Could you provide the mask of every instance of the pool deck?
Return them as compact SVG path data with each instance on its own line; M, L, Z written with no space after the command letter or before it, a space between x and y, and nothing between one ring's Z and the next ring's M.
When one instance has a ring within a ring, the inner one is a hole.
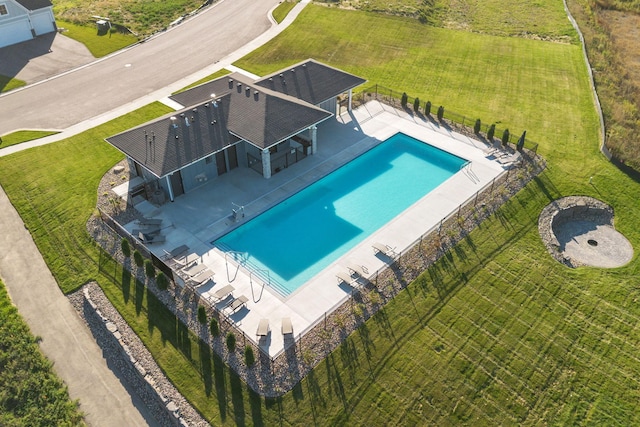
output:
M233 297L244 295L248 298L247 304L233 313L223 307L231 301L232 295L215 305L247 335L272 357L284 350L284 340L281 330L282 318L290 317L296 339L348 298L354 288L338 281L336 274L347 271L348 263L365 266L370 275L384 267L390 259L374 251L372 244L378 242L402 252L419 238L495 178L505 172L507 166L488 154L486 145L431 122L372 100L350 113L345 112L340 117L326 121L318 127L318 152L267 179L249 168L237 168L166 204L156 207L145 201L135 206L146 216L163 219L162 230L167 239L163 244L150 244L149 248L159 257L179 245L187 245L215 275L213 279L196 289L207 299L218 289L228 284L234 286ZM229 260L211 242L392 136L399 131L468 160L470 164L359 244L289 296L284 297ZM256 333L261 319L269 319L270 334L258 341ZM244 207L245 217L235 221L231 215L234 204ZM134 229L134 223L124 226L129 230Z

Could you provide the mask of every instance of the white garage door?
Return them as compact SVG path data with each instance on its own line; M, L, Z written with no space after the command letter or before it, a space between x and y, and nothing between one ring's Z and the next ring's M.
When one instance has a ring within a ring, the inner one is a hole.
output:
M8 46L13 44L32 39L32 34L28 23L25 19L24 21L19 21L7 24L0 25L0 47Z
M51 17L47 12L42 14L34 15L32 17L32 24L36 33L36 35L40 35L52 32L55 30Z

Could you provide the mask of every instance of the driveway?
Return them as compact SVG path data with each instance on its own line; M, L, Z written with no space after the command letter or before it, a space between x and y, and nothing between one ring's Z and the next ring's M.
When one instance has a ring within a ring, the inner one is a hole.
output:
M83 44L58 33L54 32L39 36L35 39L6 47L0 48L0 75L14 77L30 84L38 82L95 61L95 59Z
M0 95L0 135L19 129L64 129L91 118L96 117L151 94L214 64L267 31L272 24L268 17L268 11L278 4L278 0L219 0L218 2L185 22L138 45L102 59L80 69L23 89Z

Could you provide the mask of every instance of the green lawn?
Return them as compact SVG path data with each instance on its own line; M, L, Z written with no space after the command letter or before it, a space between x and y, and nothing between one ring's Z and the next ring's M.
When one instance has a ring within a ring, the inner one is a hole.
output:
M12 77L0 75L0 93L9 91L26 85L26 82Z
M139 40L131 34L124 34L117 32L108 32L105 34L99 34L96 25L80 25L65 21L57 20L58 27L66 29L62 34L79 42L85 45L93 56L97 58L105 56L135 43Z
M609 270L585 268L571 270L550 259L537 234L538 214L549 201L564 195L581 194L595 196L614 206L617 226L637 248L640 241L639 185L609 164L598 152L598 126L579 46L428 28L408 20L309 5L294 25L269 44L236 64L261 75L310 56L363 76L376 83L399 90L487 122L496 120L516 133L525 128L549 163L546 171L339 347L291 392L278 399L260 399L151 296L127 274L100 254L83 227L95 204L97 181L122 156L101 139L166 112L166 107L154 105L60 143L0 158L0 182L21 214L65 293L94 277L137 332L174 383L214 425L419 425L476 425L559 424L630 425L640 424L639 385L640 359L634 354L640 340L640 318L637 256L627 267Z
M1 138L0 145L0 149L13 145L34 140L59 133L55 131L18 131L10 134L4 135Z
M285 19L288 14L295 6L299 2L295 1L288 0L280 3L280 5L273 11L272 15L277 23L281 23Z

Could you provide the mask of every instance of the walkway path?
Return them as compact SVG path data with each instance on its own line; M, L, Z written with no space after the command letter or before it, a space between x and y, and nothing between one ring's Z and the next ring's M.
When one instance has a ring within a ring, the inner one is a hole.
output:
M13 303L18 307L20 313L30 326L33 334L41 337L40 348L54 364L55 372L67 383L71 399L80 399L81 405L80 409L85 413L87 424L97 426L142 426L155 424L138 398L129 394L114 372L108 367L101 350L83 322L58 286L21 219L0 186L0 275L8 290Z
M129 393L114 371L110 369L93 337L59 288L20 217L0 185L0 276L5 284L12 300L34 334L42 337L41 348L47 357L53 361L55 372L68 384L71 399L79 399L88 424L95 426L142 426L156 424L138 397ZM310 0L302 0L281 24L272 28L219 62L173 84L106 113L83 121L54 136L13 146L0 150L0 156L64 139L106 122L166 96L170 93L214 72L230 64L273 38L288 26Z

